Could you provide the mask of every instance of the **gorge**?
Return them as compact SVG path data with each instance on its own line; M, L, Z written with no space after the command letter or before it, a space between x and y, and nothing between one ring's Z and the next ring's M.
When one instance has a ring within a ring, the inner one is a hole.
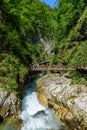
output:
M69 130L86 130L87 128L86 124L87 120L87 0L56 0L56 5L53 7L51 7L45 3L38 0L1 0L0 3L0 130L4 130L37 129L54 129L52 130L60 129L64 129L68 130L67 125L69 126ZM41 64L42 68L39 67L35 73L35 70L39 63ZM34 82L36 79L36 91L33 86ZM79 66L74 69L67 66L75 66ZM40 72L42 76L41 78L36 75ZM42 63L47 63L44 68ZM58 114L58 119L54 120ZM38 125L42 123L43 127ZM61 66L63 68L60 72ZM36 67L32 67L33 64ZM47 65L49 61L49 66ZM32 105L33 101L35 103ZM30 126L27 125L30 123ZM58 123L55 122L58 121Z
M31 84L26 86L25 91L26 94L25 95L23 101L22 110L21 117L24 121L24 127L23 125L22 130L66 130L59 119L55 119L57 118L55 114L52 112L53 111L49 109L48 105L44 106L40 104L38 100L36 90L36 86L35 88L36 84L35 81Z
M62 121L70 127L70 130L75 130L73 129L80 130L86 130L87 128L86 121L87 123L87 89L84 85L80 84L77 84L73 85L72 83L72 79L70 78L66 78L69 76L66 74L61 75L59 74L49 74L47 75L46 75L40 79L39 80L37 83L37 91L39 96L38 97L41 103L43 104L43 100L47 103L48 100L48 102L49 106L56 111L56 112L59 116ZM47 98L47 101L46 100L45 98Z

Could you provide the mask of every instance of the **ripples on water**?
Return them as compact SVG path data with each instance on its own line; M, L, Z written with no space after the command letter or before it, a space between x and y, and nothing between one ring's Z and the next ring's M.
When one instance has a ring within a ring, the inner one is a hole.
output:
M37 98L37 94L35 90L35 83L34 81L31 85L27 86L26 85L25 92L25 97L23 98L22 105L23 103L22 108L22 112L20 116L22 120L23 118L24 124L24 125L21 130L59 130L63 127L62 126L59 120L59 124L57 119L57 121L56 121L51 111L48 107L48 106L45 107L40 104ZM62 130L64 130L63 128Z

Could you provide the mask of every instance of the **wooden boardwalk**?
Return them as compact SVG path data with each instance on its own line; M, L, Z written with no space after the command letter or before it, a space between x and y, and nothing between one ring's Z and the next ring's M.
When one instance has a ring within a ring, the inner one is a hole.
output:
M76 68L72 68L68 67L70 68L64 67L58 67L46 66L40 67L42 66L37 66L39 67L33 67L29 70L34 71L72 71L76 70Z
M28 70L33 71L73 71L77 70L82 71L87 71L87 68L86 64L81 65L83 66L77 64L75 65L67 66L69 65L60 65L62 66L54 65L53 66L49 65L49 61L44 61L46 62L42 62L30 65L28 68Z

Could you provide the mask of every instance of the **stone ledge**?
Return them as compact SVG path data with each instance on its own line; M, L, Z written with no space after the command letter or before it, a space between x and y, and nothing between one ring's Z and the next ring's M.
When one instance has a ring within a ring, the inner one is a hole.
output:
M57 110L58 115L60 115L61 120L64 121L69 127L70 125L72 130L86 130L87 128L87 87L83 85L75 84L77 85L71 85L71 81L73 81L69 78L67 78L61 75L57 74L48 74L50 75L46 75L38 80L37 83L37 87L38 94L39 94L43 94L44 92L44 96L48 103L56 112ZM41 98L40 99L40 103L42 99ZM44 100L44 97L43 99Z

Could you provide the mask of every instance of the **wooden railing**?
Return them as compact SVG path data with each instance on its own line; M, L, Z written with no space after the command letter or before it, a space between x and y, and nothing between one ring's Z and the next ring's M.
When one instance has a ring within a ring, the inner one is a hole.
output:
M28 67L28 70L33 71L68 71L81 70L87 71L87 67L86 63L81 64L69 65L60 65L62 66L56 65L51 65L53 66L49 65L49 62L47 61L45 62L44 62L33 64Z

